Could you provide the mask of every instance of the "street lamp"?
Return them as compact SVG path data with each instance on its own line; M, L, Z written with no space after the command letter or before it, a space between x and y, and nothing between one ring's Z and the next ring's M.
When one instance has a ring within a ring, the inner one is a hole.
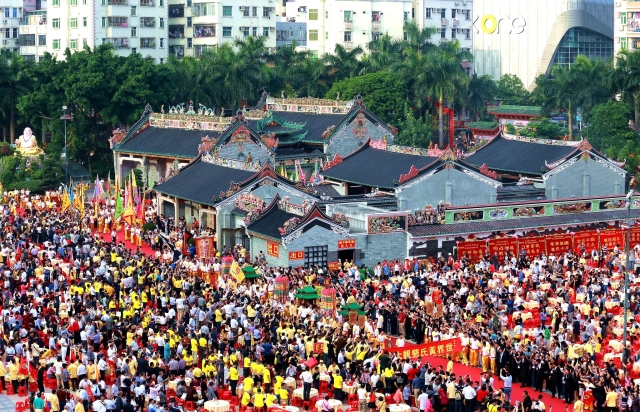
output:
M629 283L630 255L630 238L631 222L630 215L633 190L630 190L626 196L627 204L627 222L626 253L626 266L624 276L624 309L623 322L624 322L623 329L623 354L627 354L626 350L627 340L628 326L627 322L629 302ZM623 362L627 360L624 358ZM628 356L628 355L628 354L622 357Z
M67 120L71 120L73 118L68 114L67 110L67 106L65 104L62 108L63 114L59 119L64 120L64 142L65 164L65 184L68 184L68 163L67 140Z

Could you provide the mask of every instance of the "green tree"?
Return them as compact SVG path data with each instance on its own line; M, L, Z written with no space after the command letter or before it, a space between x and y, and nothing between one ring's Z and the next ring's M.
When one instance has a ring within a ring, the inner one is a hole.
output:
M362 95L363 101L368 108L379 117L385 121L395 123L395 120L401 117L401 113L395 114L396 109L404 105L406 94L406 87L397 74L389 72L381 72L377 73L371 73L343 80L334 84L325 97L328 99L335 99L339 92L342 100L349 100L355 98L358 94Z
M618 55L616 63L616 67L612 74L612 82L613 88L616 93L621 93L623 98L632 104L634 115L634 126L636 131L640 131L640 50L622 50Z
M362 62L359 58L364 52L362 47L358 46L348 50L340 44L336 44L334 52L330 54L328 53L323 56L322 60L327 66L327 75L332 83L348 78L356 77L360 72L363 66Z
M525 88L522 82L517 75L511 74L504 74L497 83L496 97L505 105L527 105L530 101L530 93Z
M443 109L446 102L453 104L462 95L466 95L469 81L469 77L462 69L461 65L463 61L472 61L473 57L471 53L461 50L460 44L457 40L455 41L440 43L437 47L432 49L427 53L426 58L428 69L428 75L427 92L431 99L438 102L439 144L441 148L444 144L444 124Z
M387 34L385 34L370 42L367 47L369 51L368 55L363 57L363 66L362 73L368 73L389 70L398 62L403 60L403 56L402 54L404 42L393 38Z
M467 103L469 108L473 110L475 120L484 119L488 118L487 111L487 102L492 102L497 92L496 82L488 75L479 76L475 72L469 81Z
M0 108L6 120L4 124L9 126L9 131L10 141L13 145L16 135L16 107L21 96L28 94L30 83L29 74L33 63L27 61L21 56L4 48L0 54L0 92L2 97L0 99Z
M402 49L410 49L416 52L426 53L437 46L431 42L432 37L437 33L437 29L433 27L428 27L420 28L415 20L404 21L403 30L406 35L406 40L403 40Z
M562 127L559 125L550 121L551 120L547 118L543 117L536 121L530 122L527 126L520 129L520 133L525 136L544 138L559 138L567 134L567 129Z
M399 133L396 142L397 144L415 147L421 147L426 148L438 140L438 131L435 120L430 115L426 114L426 120L424 121L420 118L416 118L409 105L405 103L404 108L404 119L400 122L399 129Z
M582 131L582 135L586 137L595 149L602 151L611 157L620 160L624 160L624 153L620 152L625 148L633 148L638 146L639 139L639 134L629 126L632 110L630 105L624 102L612 101L608 101L605 103L597 105L591 110L591 120L588 125ZM628 149L628 153L640 154L640 152Z

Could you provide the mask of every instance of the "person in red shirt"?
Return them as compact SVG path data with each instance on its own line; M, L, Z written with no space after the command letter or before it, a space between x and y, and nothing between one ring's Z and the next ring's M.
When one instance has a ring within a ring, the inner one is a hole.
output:
M488 392L486 384L483 384L479 390L477 390L476 395L476 400L478 403L482 403L487 396L489 392Z

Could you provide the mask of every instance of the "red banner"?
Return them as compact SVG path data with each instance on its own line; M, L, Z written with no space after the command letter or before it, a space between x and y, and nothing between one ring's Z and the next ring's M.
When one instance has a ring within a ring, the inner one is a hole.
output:
M324 343L322 342L315 342L313 345L313 352L316 354L320 354L324 352Z
M606 245L609 250L613 249L617 245L622 247L623 243L623 238L622 233L623 233L621 229L609 229L600 231L600 245Z
M636 245L640 244L640 227L632 227L630 233L630 243L631 241L630 247L632 248ZM625 241L625 245L626 243L626 232L624 235Z
M482 240L483 241L465 241L457 243L458 256L458 260L466 255L469 259L471 263L476 263L480 262L486 252L486 241Z
M520 250L524 249L528 257L532 258L546 252L546 245L545 238L541 236L535 236L531 237L524 237L518 238L518 251L517 255L519 256Z
M517 238L501 238L497 239L493 239L489 240L489 252L492 257L495 254L497 254L501 261L505 254L509 252L510 254L514 255L518 254L517 245Z
M354 239L347 239L343 240L338 240L338 250L347 249L354 249L356 246L356 240Z
M455 338L446 340L417 345L413 345L386 349L389 353L398 353L399 357L407 359L420 359L426 356L444 356L452 353L461 351L462 347L460 338Z
M584 245L586 252L590 255L593 250L599 250L599 242L598 233L595 231L581 231L574 234L573 240L574 248L578 252L582 245Z
M572 234L561 234L559 235L546 236L546 244L547 254L556 254L565 253L570 250L572 250Z
M303 260L304 258L304 251L291 251L293 252L289 252L289 260Z
M279 244L273 242L267 241L267 255L272 256L278 258L279 256Z
M198 258L205 259L211 258L215 257L215 251L214 247L215 237L213 236L206 237L196 237L195 240L196 254Z

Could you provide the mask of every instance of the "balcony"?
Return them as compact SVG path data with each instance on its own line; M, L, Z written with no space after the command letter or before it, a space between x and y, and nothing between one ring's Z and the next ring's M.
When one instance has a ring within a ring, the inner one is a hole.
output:
M129 1L127 0L107 0L106 3L106 5L111 6L127 6L129 5Z
M142 7L154 7L155 5L155 4L154 0L140 0L139 5Z
M349 30L351 30L353 26L353 22L350 20L345 20L344 23L344 29Z
M140 41L140 48L143 49L155 49L156 47L156 39L154 38L141 38Z
M372 30L379 30L381 26L381 22L379 20L375 21L376 20L372 21Z
M216 26L214 25L194 25L194 32L193 37L196 38L203 38L216 37Z
M169 38L178 39L184 38L184 26L182 25L169 25Z
M352 50L354 46L352 41L344 41L343 43L343 47L348 51Z
M130 48L129 39L127 38L106 38L108 39L103 39L103 43L107 42L112 44L113 45L115 49L128 49Z
M140 27L147 28L155 28L156 26L156 19L153 17L141 17L140 20Z
M128 18L126 17L107 17L106 26L107 27L128 27Z

